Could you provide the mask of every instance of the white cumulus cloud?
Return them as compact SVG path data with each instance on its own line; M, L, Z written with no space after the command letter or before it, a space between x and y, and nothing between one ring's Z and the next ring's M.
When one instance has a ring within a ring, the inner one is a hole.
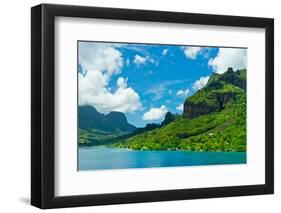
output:
M112 45L101 43L101 44L89 42L81 42L79 45L79 63L84 65L87 69L88 70L97 70L110 77L111 75L120 73L123 66L123 60L121 52L119 51Z
M165 105L163 105L159 108L152 108L148 111L144 113L143 118L143 120L150 121L164 120L163 119L164 117L168 111Z
M219 51L216 57L209 60L208 63L213 69L213 71L220 74L225 72L230 67L232 67L234 71L238 69L243 69L247 67L247 50L245 49L231 48L219 48Z
M148 56L142 56L137 54L137 55L134 56L134 58L133 62L137 65L143 65L149 63L153 64L158 65L158 62L156 61L151 57L147 55Z
M182 97L186 97L189 93L190 92L189 89L185 89L187 90L178 90L176 94L177 96Z
M121 74L123 63L122 53L116 49L113 45L100 44L94 43L79 43L79 63L84 65L87 69L87 74L84 76L79 73L79 105L92 105L100 112L106 113L112 111L129 112L137 110L141 108L140 96L132 88L128 86L128 79L124 79L123 77L119 77L116 82L116 90L112 91L108 86L112 76L117 74Z
M202 77L198 80L193 83L193 89L195 90L199 90L204 87L207 83L209 79L209 76L205 76L207 77Z
M141 57L143 56L137 55L135 55L134 59L134 63L138 65L143 64L145 64L147 61L149 57L147 56Z
M182 111L183 111L183 104L181 104L175 108L177 109L175 110Z
M187 58L192 59L194 59L192 60L196 59L197 55L204 49L201 47L187 47L189 46L182 48L184 49L184 53Z

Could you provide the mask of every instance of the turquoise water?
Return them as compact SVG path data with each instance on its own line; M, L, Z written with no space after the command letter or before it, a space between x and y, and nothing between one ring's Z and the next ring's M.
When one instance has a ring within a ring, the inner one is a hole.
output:
M80 147L79 150L78 163L79 161L78 170L92 170L115 169L138 168L165 167L187 166L206 165L236 164L242 164L246 163L246 152L201 152L179 151L143 151L124 149L118 148L96 147Z

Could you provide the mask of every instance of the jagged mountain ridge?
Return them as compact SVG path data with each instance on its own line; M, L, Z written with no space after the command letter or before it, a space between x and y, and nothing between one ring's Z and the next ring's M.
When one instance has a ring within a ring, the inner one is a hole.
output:
M213 73L209 79L205 87L198 91L192 96L187 98L184 103L184 107L183 116L187 118L194 118L202 115L220 111L225 108L225 107L228 102L235 101L241 94L245 94L246 86L246 70L237 70L235 73L231 67L225 73L221 74Z
M93 129L111 133L118 132L130 133L136 130L136 127L133 125L128 123L127 119L124 113L120 112L117 112L113 111L105 115L101 113L100 113L92 106L86 105L88 106L79 106L78 110L79 128L84 130L88 130Z

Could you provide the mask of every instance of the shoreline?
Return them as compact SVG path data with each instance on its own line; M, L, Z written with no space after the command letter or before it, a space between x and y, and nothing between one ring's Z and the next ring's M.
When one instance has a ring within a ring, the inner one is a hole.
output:
M208 153L206 152L213 153L247 153L247 151L202 151L196 151L181 149L159 149L155 150L145 149L132 149L124 147L124 148L119 147L115 147L103 145L84 146L79 146L78 144L78 148L93 148L93 147L109 149L120 149L134 151L140 151L144 152L149 151L167 151L174 152L181 151L185 152L200 153Z

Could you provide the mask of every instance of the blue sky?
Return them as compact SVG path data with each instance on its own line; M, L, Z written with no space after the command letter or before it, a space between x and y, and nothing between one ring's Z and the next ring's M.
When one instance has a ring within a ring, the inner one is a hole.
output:
M181 114L184 100L206 84L212 72L222 73L229 67L236 69L246 68L246 49L206 47L145 44L109 43L95 42L78 42L79 53L78 56L79 90L79 105L92 105L99 111L106 114L111 111L120 111L125 113L129 123L139 127L145 126L148 123L157 123L162 121L167 111Z

